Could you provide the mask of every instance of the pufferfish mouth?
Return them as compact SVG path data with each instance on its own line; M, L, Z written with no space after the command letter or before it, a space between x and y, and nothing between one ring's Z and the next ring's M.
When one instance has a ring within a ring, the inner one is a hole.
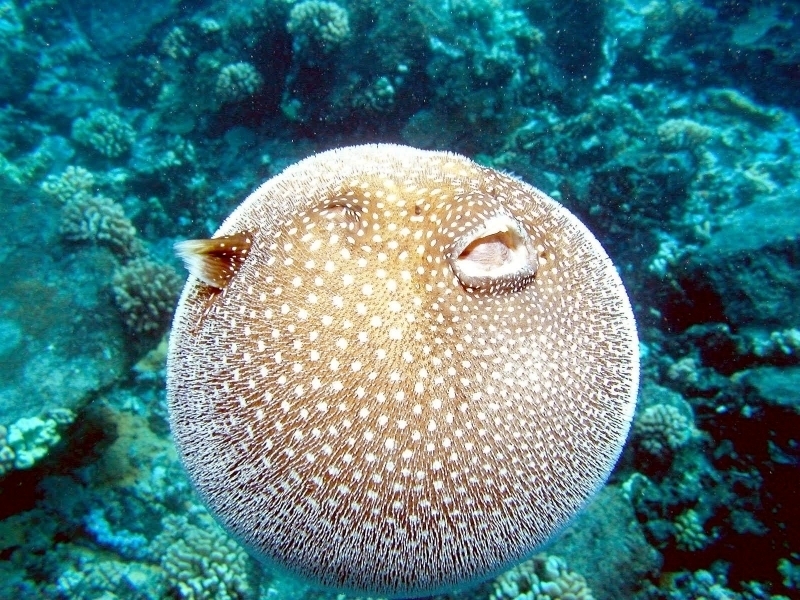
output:
M538 267L538 257L529 234L518 220L507 214L497 214L486 219L479 225L454 241L447 255L447 259L454 274L464 287L473 289L497 291L518 291L533 281Z

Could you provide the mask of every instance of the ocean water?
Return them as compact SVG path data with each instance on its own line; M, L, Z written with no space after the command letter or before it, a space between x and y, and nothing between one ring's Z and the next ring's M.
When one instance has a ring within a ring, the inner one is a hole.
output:
M0 209L4 242L0 255L0 599L311 599L368 595L366 590L321 590L255 559L215 521L189 479L171 435L166 393L168 332L187 274L172 247L180 240L209 238L251 191L303 158L331 148L381 142L455 152L526 181L562 204L592 231L613 261L626 289L638 325L641 383L630 433L607 483L559 534L512 571L442 590L437 595L482 600L757 599L800 598L800 61L800 2L741 0L367 0L145 1L117 6L98 0L4 0L0 2Z

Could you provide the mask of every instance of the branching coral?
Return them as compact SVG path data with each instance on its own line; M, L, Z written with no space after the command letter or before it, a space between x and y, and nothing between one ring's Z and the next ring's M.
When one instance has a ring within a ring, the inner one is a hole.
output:
M0 153L0 184L9 189L27 188L51 167L53 159L53 148L56 144L45 141L33 150L21 156L17 156L13 160ZM2 122L2 109L0 109L0 122Z
M712 539L705 531L701 520L697 512L692 509L690 509L677 516L674 524L676 544L679 549L687 551L697 551L701 550L707 546Z
M567 564L561 557L553 556L539 555L517 566L501 576L495 581L494 590L489 600L593 600L593 595L584 578L579 574L569 570Z
M800 329L796 328L781 330L771 332L768 338L754 336L751 342L753 347L753 351L756 356L775 359L777 357L795 356L800 355Z
M346 40L350 35L349 19L347 10L334 2L315 0L306 0L297 4L292 8L287 25L288 31L296 37L301 45L317 46L321 48L323 52L329 52Z
M664 591L658 589L648 582L643 583L646 590L636 598L650 598L676 600L688 599L707 600L757 600L764 600L768 598L772 600L789 600L780 596L771 596L762 594L750 596L743 596L727 588L727 579L722 573L713 573L703 570L699 570L694 572L684 571L675 574L664 582Z
M105 511L99 507L91 510L85 518L84 522L86 529L101 546L111 549L127 559L139 560L147 556L148 539L142 534L133 532L123 529L114 529L106 518Z
M184 515L169 515L163 518L163 530L154 540L151 548L167 575L168 585L172 587L170 596L188 600L211 598L222 600L241 600L255 597L255 591L250 584L250 560L245 551L222 530L205 510L197 508Z
M673 454L692 439L695 430L693 420L676 407L668 404L656 404L646 408L636 420L634 426L634 433L642 450L656 457L664 457Z
M44 416L21 418L7 428L0 426L0 476L14 469L28 469L32 467L46 455L50 449L60 441L62 430L74 420L74 414L66 409L52 410Z
M360 108L366 108L378 112L385 112L391 110L395 102L396 90L389 78L382 76L374 81L360 96L356 98L354 105Z
M69 166L59 175L49 175L42 183L40 187L43 192L62 203L65 203L75 197L86 194L91 194L95 184L95 178L93 174L85 168L77 166Z
M137 258L117 270L113 279L113 292L116 303L124 316L125 323L132 332L139 334L161 334L167 326L182 284L182 281L175 269L168 265L145 258Z
M82 556L71 557L73 563L61 571L55 584L49 586L50 598L68 598L75 600L136 598L138 600L155 600L164 598L164 575L158 567L139 562L123 561L109 559L99 560L93 555L87 553Z
M787 589L800 590L800 564L792 561L786 558L783 558L778 561L777 570L783 578L783 584ZM800 557L793 555L793 557L796 561Z
M143 139L137 146L131 161L131 167L138 173L148 175L163 173L165 177L173 177L176 170L190 171L195 167L196 153L194 145L189 140L179 135L175 134L164 137L151 136Z
M89 113L88 117L75 119L72 126L72 137L77 142L108 158L114 158L119 157L129 152L135 140L135 132L132 126L116 113L103 109L95 109Z
M60 230L64 238L71 241L87 241L97 243L108 247L113 251L123 257L132 257L142 252L142 245L136 234L136 229L125 215L121 206L109 198L101 196L92 196L85 193L79 193L71 197L63 207Z
M163 40L159 48L162 53L173 60L181 60L191 57L193 52L190 46L183 28L176 26L170 30Z
M251 96L256 93L263 83L263 79L252 64L245 62L239 62L223 66L217 77L215 88L215 95L220 102L235 102Z
M698 149L713 136L713 130L710 128L690 119L670 119L661 124L657 129L657 134L660 142L663 147L668 150L689 150L693 151Z

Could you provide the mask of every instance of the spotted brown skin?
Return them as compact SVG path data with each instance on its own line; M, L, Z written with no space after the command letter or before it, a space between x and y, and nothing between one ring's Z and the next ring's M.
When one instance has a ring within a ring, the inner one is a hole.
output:
M524 559L568 523L606 479L623 446L634 410L638 381L638 343L631 308L618 275L599 243L572 214L541 192L520 181L452 154L388 145L347 147L307 158L257 189L226 221L214 237L240 236L252 242L230 278L217 285L190 276L176 312L168 360L168 397L173 435L190 477L215 517L259 559L308 581L343 591L400 597L424 596L484 579Z

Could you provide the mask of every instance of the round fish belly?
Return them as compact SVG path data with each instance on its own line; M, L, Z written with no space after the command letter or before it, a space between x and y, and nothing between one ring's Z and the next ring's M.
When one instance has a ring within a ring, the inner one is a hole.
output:
M255 555L272 566L324 587L360 594L413 597L454 589L484 579L522 561L566 525L606 480L625 442L635 405L639 374L637 334L631 308L620 278L599 242L570 212L536 188L457 155L392 145L370 145L337 149L307 158L259 187L227 219L212 240L184 242L178 248L192 274L180 298L170 339L167 385L171 425L180 456L198 492L220 523Z

